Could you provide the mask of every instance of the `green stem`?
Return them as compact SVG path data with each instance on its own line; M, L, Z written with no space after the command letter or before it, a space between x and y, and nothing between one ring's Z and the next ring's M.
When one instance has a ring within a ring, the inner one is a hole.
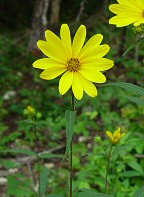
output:
M34 128L35 142L37 149L37 158L38 172L38 186L39 184L38 193L38 197L43 197L41 195L40 180L40 159L38 150L39 148L39 142L38 144L39 140L37 134L37 130L36 126L37 122L36 121L36 117L34 117L34 126L33 124Z
M113 145L111 145L110 151L108 156L108 160L106 172L106 183L105 181L106 194L108 194L108 185L109 187L108 182L108 177L110 165L111 158L113 150Z
M72 197L72 188L73 174L73 158L72 151L73 139L71 140L70 151L70 156L69 154L70 162L70 197ZM74 99L74 95L72 92L71 106L72 104L72 111L75 111Z
M70 149L70 197L72 197L72 187L73 173L73 165L72 158L73 160L72 155L72 144L71 142Z

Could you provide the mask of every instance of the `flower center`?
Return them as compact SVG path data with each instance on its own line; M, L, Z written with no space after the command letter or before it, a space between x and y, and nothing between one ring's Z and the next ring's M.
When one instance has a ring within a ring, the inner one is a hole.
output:
M67 69L72 72L73 70L73 72L77 72L80 68L80 63L78 59L76 58L77 59L72 58L71 59L67 61Z

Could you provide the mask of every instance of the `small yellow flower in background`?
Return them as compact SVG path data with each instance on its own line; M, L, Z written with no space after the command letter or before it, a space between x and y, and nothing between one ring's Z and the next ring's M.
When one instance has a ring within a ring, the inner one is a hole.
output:
M45 33L46 41L39 40L37 44L39 48L48 58L43 58L38 60L33 63L33 67L45 70L39 75L43 79L47 80L51 80L57 77L62 74L63 74L59 82L59 91L61 95L64 95L71 87L75 97L79 100L83 98L83 91L85 91L89 96L93 97L97 96L97 90L95 86L92 82L97 83L102 83L106 82L106 77L100 72L110 69L114 65L113 61L102 57L108 53L110 47L106 44L100 45L102 41L103 37L101 34L97 34L90 38L84 46L86 35L86 28L83 24L79 27L75 35L72 44L71 41L71 37L69 28L67 24L62 24L60 31L60 38L48 29Z
M121 27L126 26L132 24L134 24L134 26L138 26L143 23L144 23L144 0L118 0L116 1L120 4L113 4L109 6L110 11L117 15L113 17L109 20L110 25L111 24L113 24L117 26L117 27Z
M125 134L126 133L121 133L120 130L120 126L112 135L112 132L108 131L106 133L110 139L112 143L113 144L117 144L120 140Z
M31 106L27 106L27 110L29 114L34 115L36 114L34 113L36 113L34 108Z
M23 112L26 117L34 119L33 118L34 116L36 119L40 119L42 116L42 114L40 112L36 111L36 109L30 105L26 107L27 108L23 110L25 111Z
M24 111L24 114L28 116L34 116L36 113L35 109L31 106L30 105L28 106L27 107Z

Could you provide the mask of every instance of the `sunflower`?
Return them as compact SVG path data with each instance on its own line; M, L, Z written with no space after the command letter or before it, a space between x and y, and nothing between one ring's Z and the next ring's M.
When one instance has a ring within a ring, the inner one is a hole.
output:
M86 28L83 24L79 27L75 35L72 44L71 41L71 37L69 28L67 24L62 24L60 31L60 38L53 33L52 31L48 30L45 33L46 41L40 40L37 42L38 48L49 58L43 58L38 60L33 63L33 67L45 70L40 74L40 78L47 80L51 80L57 77L63 73L59 81L59 91L62 96L72 87L73 94L79 101L83 96L83 91L85 91L89 96L93 97L97 96L97 89L93 83L102 83L106 82L106 77L100 72L110 69L114 65L113 61L102 57L108 53L110 47L106 44L100 45L103 38L102 34L97 34L90 38L84 46L86 35Z
M108 131L106 133L110 139L112 143L113 144L117 144L120 140L125 134L126 133L121 133L120 130L120 126L112 135L112 132Z
M110 25L111 24L113 24L117 26L117 27L121 27L126 26L132 24L134 24L134 26L138 26L143 23L144 23L144 0L118 0L116 1L120 4L113 4L109 6L110 11L117 15L113 17L109 20Z

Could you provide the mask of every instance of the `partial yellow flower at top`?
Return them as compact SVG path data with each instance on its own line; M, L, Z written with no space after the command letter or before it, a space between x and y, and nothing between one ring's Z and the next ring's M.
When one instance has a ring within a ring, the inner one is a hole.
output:
M69 28L67 24L62 24L60 31L60 38L48 29L45 33L46 41L39 40L37 44L39 48L48 58L43 58L38 60L33 63L33 67L45 70L40 75L41 79L49 80L53 79L57 77L62 74L63 74L59 82L59 90L60 94L64 95L71 87L75 97L79 100L83 98L83 91L85 91L89 96L93 97L97 96L97 90L95 86L92 82L97 83L102 83L106 82L106 77L100 72L110 69L114 65L113 61L102 57L108 53L110 47L106 44L100 45L102 41L103 37L101 34L97 34L90 38L84 46L86 35L86 28L83 24L79 27L75 35L72 44L71 41L71 37Z
M126 26L132 24L134 24L134 26L138 26L143 23L144 23L144 0L118 0L116 1L120 4L113 4L109 6L110 11L117 15L113 17L109 20L110 25L111 24L113 24L117 26L117 27L121 27Z
M120 140L125 134L126 133L121 133L120 130L120 126L112 135L112 132L108 131L106 133L110 139L112 143L113 144L117 144Z

